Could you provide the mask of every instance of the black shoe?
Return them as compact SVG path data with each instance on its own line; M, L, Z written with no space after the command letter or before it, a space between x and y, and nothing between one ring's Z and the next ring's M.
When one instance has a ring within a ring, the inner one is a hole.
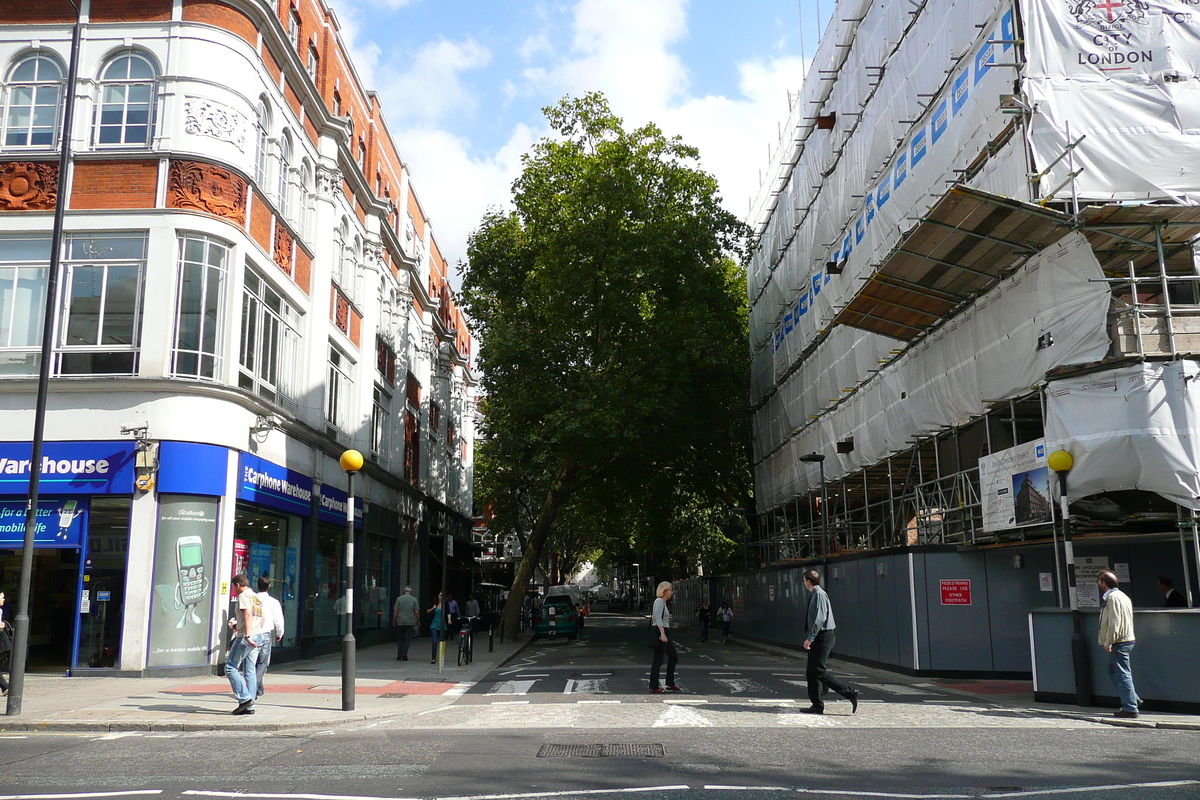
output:
M852 703L852 714L856 713L858 706L860 690L853 690L847 695L847 699Z
M403 661L407 661L410 659L406 656L400 659Z
M1139 717L1139 711L1130 711L1122 709L1115 712L1114 717L1135 719Z
M823 713L823 708L819 708L815 706L811 706L806 708L800 709L801 713L815 714L822 715Z
M253 700L248 700L240 703L231 713L234 715L241 715L245 713L247 708L248 708L253 704Z

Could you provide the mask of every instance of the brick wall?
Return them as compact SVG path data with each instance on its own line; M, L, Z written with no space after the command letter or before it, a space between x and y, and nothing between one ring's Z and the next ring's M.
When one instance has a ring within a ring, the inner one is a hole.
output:
M264 197L258 192L254 190L250 221L250 235L262 248L265 252L272 253L272 213Z
M289 82L285 84L285 96L288 104L296 115L298 117L302 116L302 108L300 100L296 92Z
M74 174L69 209L135 209L154 208L158 178L158 161L79 161L74 166Z
M241 12L218 0L183 0L183 20L204 23L225 29L239 36L253 46L257 46L258 36L257 29L253 22Z
M92 0L90 6L90 22L153 21L169 21L171 18L172 0Z
M271 76L276 86L280 84L282 73L282 69L280 63L269 50L264 43L261 50L261 55L265 66L268 72Z
M316 145L318 138L318 132L315 126L312 122L310 116L306 115L304 122L304 129L310 140L312 142Z
M0 0L0 24L29 24L73 22L76 20L76 13L67 0L27 0L23 3L19 0Z
M361 348L361 339L362 317L357 310L351 308L349 314L349 337L355 346Z
M312 258L301 244L298 241L295 253L295 269L294 280L298 287L307 295L311 295L311 284Z

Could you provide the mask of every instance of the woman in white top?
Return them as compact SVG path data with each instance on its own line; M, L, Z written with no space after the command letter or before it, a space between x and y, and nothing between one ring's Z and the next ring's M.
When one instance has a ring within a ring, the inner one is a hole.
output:
M674 673L678 659L675 646L670 636L671 615L667 605L673 595L673 588L670 582L664 581L658 585L656 592L657 597L653 605L651 625L653 631L657 632L658 638L653 640L654 652L650 681L650 693L663 693L664 689L659 684L659 677L664 655L667 657L666 691L682 691L675 681Z

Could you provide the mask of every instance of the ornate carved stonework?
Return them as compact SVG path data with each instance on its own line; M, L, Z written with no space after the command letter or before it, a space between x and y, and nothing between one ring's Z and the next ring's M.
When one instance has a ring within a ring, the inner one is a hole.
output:
M386 252L382 243L367 240L364 244L364 266L376 272L381 272L384 268L386 261Z
M185 121L185 131L189 134L207 136L234 144L239 150L244 152L245 148L247 121L245 117L233 109L209 99L197 97L185 97L184 105Z
M293 276L293 238L285 226L277 222L275 227L273 259L283 272L289 276Z
M9 162L0 164L0 210L49 210L55 207L57 197L58 165L34 162Z
M332 199L342 192L343 176L339 169L322 166L318 166L316 174L316 187L318 196L327 199Z
M167 200L168 208L195 209L226 218L240 225L245 225L247 198L247 185L245 180L230 170L202 162L188 161L172 161L169 169Z
M335 324L337 328L348 336L350 332L349 320L350 304L346 296L339 291L336 294L335 317Z

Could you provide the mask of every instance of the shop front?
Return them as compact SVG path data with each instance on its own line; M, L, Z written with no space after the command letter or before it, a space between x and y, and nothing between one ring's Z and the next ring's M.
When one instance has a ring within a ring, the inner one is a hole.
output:
M89 669L116 667L120 660L136 445L132 442L75 442L45 442L35 528L33 565L30 588L30 625L27 670L70 673ZM31 444L23 442L0 443L0 588L9 598L8 616L16 614L28 492Z

